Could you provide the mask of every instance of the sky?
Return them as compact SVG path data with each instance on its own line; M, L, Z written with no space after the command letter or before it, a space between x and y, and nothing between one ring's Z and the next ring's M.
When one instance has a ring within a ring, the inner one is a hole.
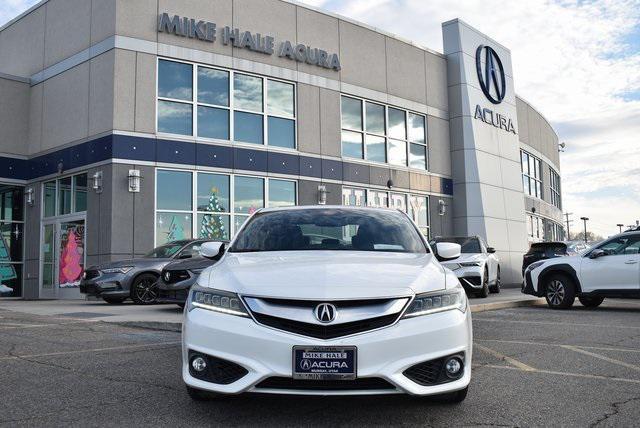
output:
M534 0L518 1L486 0L302 0L302 2L357 20L413 41L423 46L442 52L441 23L458 17L511 49L516 92L542 113L550 122L568 148L561 155L563 211L573 213L572 232L582 227L581 217L589 217L588 229L605 237L616 232L618 223L629 225L640 219L640 100L640 0L562 0L556 1ZM1 0L0 5L0 25L34 4L37 0Z

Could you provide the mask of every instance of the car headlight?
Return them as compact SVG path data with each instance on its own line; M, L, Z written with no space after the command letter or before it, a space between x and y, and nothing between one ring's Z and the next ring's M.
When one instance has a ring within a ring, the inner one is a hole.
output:
M455 309L459 310L464 313L467 307L467 300L463 287L459 285L450 290L420 294L416 296L403 316L403 318L408 318L416 316L425 315Z
M124 267L110 268L101 269L99 270L103 273L120 273L125 274L130 271L134 267L132 266L122 266Z
M539 261L531 264L527 267L525 272L531 271L531 270L535 269L545 263L545 261Z
M190 311L197 308L239 316L250 317L243 303L237 294L225 291L203 287L196 284L191 289L189 297L189 303L188 310Z
M476 262L464 262L460 263L460 266L463 267L478 267L482 265L482 262L478 262L480 261Z

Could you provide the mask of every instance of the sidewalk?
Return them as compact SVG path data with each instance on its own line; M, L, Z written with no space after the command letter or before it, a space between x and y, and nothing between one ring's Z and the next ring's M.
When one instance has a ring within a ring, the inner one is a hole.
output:
M46 300L28 301L16 299L0 299L0 311L5 310L44 316L67 319L71 322L78 321L99 321L132 325L143 327L176 330L180 329L182 318L182 310L176 305L154 305L146 306L136 305L130 302L119 305L113 305L100 301L70 300ZM477 312L523 306L530 306L544 302L544 300L521 294L519 289L511 288L502 290L500 294L491 294L488 298L484 299L474 297L469 299L473 313Z

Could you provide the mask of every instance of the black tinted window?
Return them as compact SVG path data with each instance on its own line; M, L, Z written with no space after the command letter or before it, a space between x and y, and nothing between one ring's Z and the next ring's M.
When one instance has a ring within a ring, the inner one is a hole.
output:
M185 245L185 242L175 241L177 242L167 244L156 248L152 250L152 251L145 255L146 258L170 258Z
M235 252L312 250L338 250L425 253L427 249L414 226L404 215L398 212L367 209L328 209L305 209L268 212L256 214L240 233L230 251Z

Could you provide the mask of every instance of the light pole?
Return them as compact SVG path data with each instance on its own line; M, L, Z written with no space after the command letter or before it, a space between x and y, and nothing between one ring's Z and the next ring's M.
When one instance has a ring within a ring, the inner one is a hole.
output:
M582 219L584 223L584 240L586 244L587 242L587 221L590 219L587 217L581 217L581 221Z
M624 227L624 224L617 224L617 225L619 228L619 233L622 233L622 227Z

